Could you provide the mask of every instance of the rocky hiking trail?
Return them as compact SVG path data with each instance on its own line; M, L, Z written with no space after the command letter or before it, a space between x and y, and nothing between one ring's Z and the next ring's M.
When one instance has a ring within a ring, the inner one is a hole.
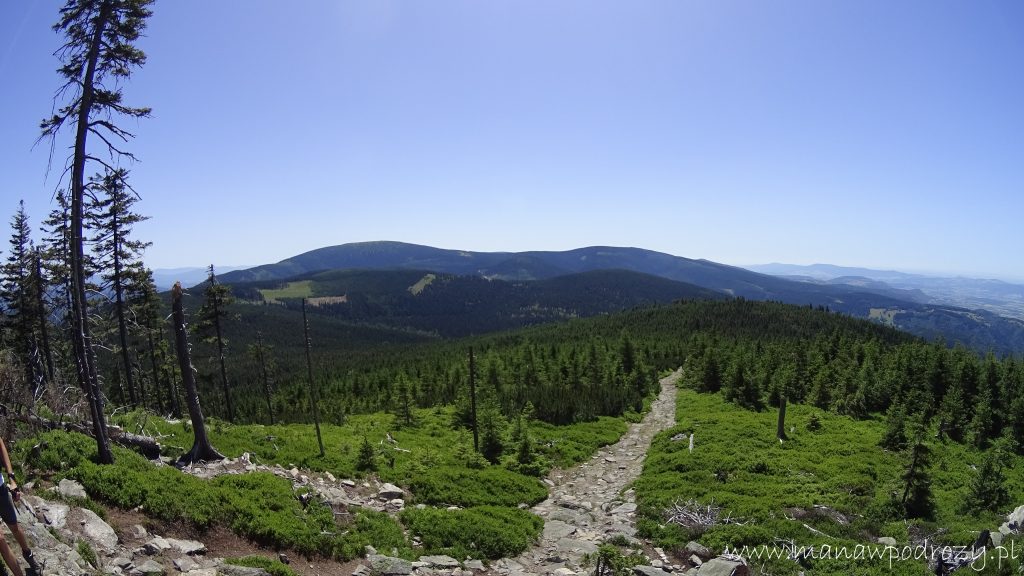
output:
M414 573L420 575L471 576L485 574L493 576L573 575L593 572L585 557L596 552L600 544L618 536L637 545L635 493L628 486L640 475L648 448L656 434L675 425L676 383L682 374L678 371L660 380L660 393L641 422L632 424L617 443L601 448L589 461L572 468L552 471L544 481L549 488L549 497L530 510L545 520L543 533L538 543L520 556L489 562L461 560L440 556L424 556L417 563L388 557L369 549L367 558L347 563L293 557L291 566L298 574L325 576L402 576ZM193 576L265 576L264 570L229 566L222 558L255 555L274 558L275 554L219 528L200 536L175 526L156 525L139 512L110 510L104 520L87 509L26 494L19 514L46 575L110 574L136 576L147 574L189 574ZM202 477L263 471L287 478L297 487L312 488L333 507L343 509L353 505L394 513L404 508L406 495L401 488L371 479L360 481L336 478L329 473L315 473L258 464L245 453L242 457L188 467L184 471ZM636 567L637 574L662 575L687 572L693 563L674 566L661 550L646 546L650 566ZM66 499L86 498L84 488L66 479L53 488ZM94 566L87 565L81 554L83 542L95 553ZM708 551L695 551L707 561Z

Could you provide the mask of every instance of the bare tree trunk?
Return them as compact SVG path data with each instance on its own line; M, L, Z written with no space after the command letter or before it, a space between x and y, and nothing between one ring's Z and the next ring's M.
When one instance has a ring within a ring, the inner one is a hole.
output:
M309 336L309 326L306 313L306 299L302 298L302 306L306 355L310 394L311 405L319 448L321 457L325 457L325 450L321 434L319 418L318 397L314 382L311 358L311 342Z
M180 418L182 413L176 381L177 381L174 365L170 362L170 358L165 358L165 366L166 368L168 363L171 374L168 390L170 398L171 410L172 415L176 418ZM161 337L164 337L163 331L161 329Z
M183 382L186 390L186 399L194 433L194 442L191 450L179 458L179 463L190 463L201 460L220 460L225 457L214 449L210 443L206 430L195 381L195 372L192 366L182 302L182 289L179 281L172 287L172 313L175 336L175 345Z
M780 396L779 409L777 427L777 438L781 441L787 439L785 428L785 422L787 403L786 397L784 394Z
M42 353L44 357L47 381L52 381L54 377L54 363L49 334L48 317L45 301L45 293L43 282L41 258L38 247L34 250L34 262L36 281L36 305L38 309L38 318L42 349Z
M97 447L97 456L100 463L114 463L108 440L103 404L88 318L85 284L85 266L83 230L85 189L86 145L90 118L95 96L94 80L100 48L104 33L110 19L112 6L109 2L104 2L95 21L95 28L90 42L85 73L82 79L82 90L76 122L76 134L71 173L71 242L70 257L71 279L71 334L78 381L88 399Z
M267 403L270 425L274 425L275 421L272 403L272 393L267 371L264 355L264 351L262 337L262 333L257 330L257 344L256 349Z
M474 447L474 451L479 452L479 443L477 419L476 393L475 378L475 362L473 348L469 347L469 375L470 389L471 411L471 419Z
M223 392L225 397L227 413L227 418L229 422L234 422L234 410L230 392L230 388L226 374L225 359L225 353L220 322L219 305L219 300L215 297L213 301L214 315L214 322L219 358L219 365Z
M161 445L153 438L127 432L116 426L108 426L107 430L109 438L117 444L136 451L150 459L157 459L160 455ZM27 414L23 415L7 412L10 418L49 430L60 429L67 431L71 431L91 436L90 427L78 423L54 421L35 415Z

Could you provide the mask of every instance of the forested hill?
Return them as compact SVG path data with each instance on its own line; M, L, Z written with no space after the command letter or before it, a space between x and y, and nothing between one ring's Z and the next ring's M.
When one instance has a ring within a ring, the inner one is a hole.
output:
M510 329L547 322L617 312L638 306L667 303L682 299L723 299L725 294L651 275L619 270L599 270L528 282L513 282L470 275L456 275L414 270L336 270L298 276L285 282L252 282L233 285L235 295L248 302L277 304L298 312L303 298L307 299L312 314L330 316L345 321L378 325L449 337L458 337Z
M823 306L832 310L884 323L930 339L940 338L949 343L962 343L982 353L991 350L999 354L1024 352L1024 322L984 311L915 301L921 299L911 291L906 291L906 299L899 297L905 292L887 287L883 290L873 290L871 286L837 285L794 281L704 260L695 260L637 248L590 247L561 252L546 251L524 252L475 252L443 249L397 242L364 242L321 248L276 263L228 273L220 277L223 282L236 285L257 282L264 286L320 271L348 269L377 270L412 270L520 282L553 279L574 274L607 270L624 270L681 282L733 296L756 300L769 300L801 305ZM586 298L582 289L577 291L579 298ZM635 299L644 299L642 292Z

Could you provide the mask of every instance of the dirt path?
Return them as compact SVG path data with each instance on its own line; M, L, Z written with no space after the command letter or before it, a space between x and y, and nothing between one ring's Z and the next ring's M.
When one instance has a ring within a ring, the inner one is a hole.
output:
M632 489L624 490L641 473L645 455L654 436L675 424L676 383L681 375L678 371L660 381L661 390L650 411L640 423L632 424L626 434L615 444L602 448L591 460L571 469L553 471L546 480L551 489L549 498L531 509L545 520L544 532L538 545L516 558L500 560L493 565L498 574L513 576L540 574L566 574L578 572L583 555L595 552L601 542L618 535L632 538L636 532L635 523L636 506Z

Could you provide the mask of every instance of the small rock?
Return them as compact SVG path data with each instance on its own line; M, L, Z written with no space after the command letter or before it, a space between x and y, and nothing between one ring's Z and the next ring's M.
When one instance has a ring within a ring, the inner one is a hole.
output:
M460 564L458 560L449 556L443 555L433 555L429 556L421 556L419 559L420 562L424 562L430 566L437 568L457 568Z
M186 574L189 576L217 576L217 570L214 568L203 568L190 571Z
M637 506L635 503L625 503L617 507L610 512L615 515L622 515L634 513L636 512Z
M660 560L655 559L650 562L651 566L659 569L663 569L664 568L664 564L665 563Z
M691 565L699 568L703 563L703 561L698 555L694 554L690 556L689 561Z
M129 537L136 540L142 540L148 538L149 534L147 530L141 525L136 524L129 528L128 533Z
M665 576L665 572L660 568L652 566L634 566L633 571L636 576Z
M554 574L557 576L574 576L577 574L572 570L565 567L555 569Z
M374 571L382 576L406 576L412 573L412 563L403 559L380 555L367 556Z
M334 483L337 481L334 475L329 472L326 472L325 475L326 478L329 482Z
M88 498L87 494L83 486L76 481L64 478L60 481L57 488L58 493L67 498L77 498L84 499Z
M1001 547L1005 537L1002 533L998 532L991 532L990 537L991 541L994 547Z
M372 570L367 566L363 565L359 565L359 566L353 570L352 576L369 576L372 574Z
M186 555L201 555L206 554L207 550L206 546L201 542L190 540L181 540L170 538L163 539L167 542L170 547L175 549Z
M893 547L897 546L897 542L895 538L889 537L877 537L877 543L885 546L889 546Z
M469 570L482 572L486 570L486 569L482 561L478 560L469 560L464 563L465 568Z
M658 547L654 547L654 551L658 556L664 563L668 563L668 559L666 554L664 550L662 548Z
M1008 523L1004 523L999 527L998 532L1004 535L1005 536L1011 535L1014 531L1010 528Z
M697 556L705 560L712 558L714 555L708 548L694 541L689 541L684 550L689 553Z
M144 563L136 568L136 572L147 576L154 575L162 575L166 574L166 570L164 566L151 558Z
M289 474L293 479L298 479L300 475L300 471L296 468L294 467L290 469Z
M419 503L421 504L418 504L414 507L418 510L424 510L428 507L427 506L426 504Z
M390 506L397 508L403 508L405 504L404 500L400 498L395 498L397 499L390 500L387 504Z
M181 572L189 572L199 568L199 564L191 558L187 556L183 556L185 557L178 558L173 561L175 568Z
M698 576L748 576L749 570L747 566L741 562L718 557L710 560L704 563L697 572Z
M129 570L130 567L133 566L133 560L120 557L115 557L110 561L110 565L119 567L124 570Z
M377 555L378 551L371 545L366 545L364 549L365 554L366 556Z
M543 539L546 541L557 540L567 537L576 531L576 527L559 520L552 520L545 523L543 529Z
M1008 515L1007 522L1010 528L1018 532L1024 530L1024 505L1021 505Z
M400 499L404 498L404 491L400 488L390 483L385 483L380 489L377 494L378 498L386 500Z
M550 487L554 487L556 485L555 484L552 480L545 478L543 481L544 483Z
M63 528L66 526L67 518L70 512L70 507L66 505L57 503L47 503L45 507L42 511L43 519L45 523L56 528Z

